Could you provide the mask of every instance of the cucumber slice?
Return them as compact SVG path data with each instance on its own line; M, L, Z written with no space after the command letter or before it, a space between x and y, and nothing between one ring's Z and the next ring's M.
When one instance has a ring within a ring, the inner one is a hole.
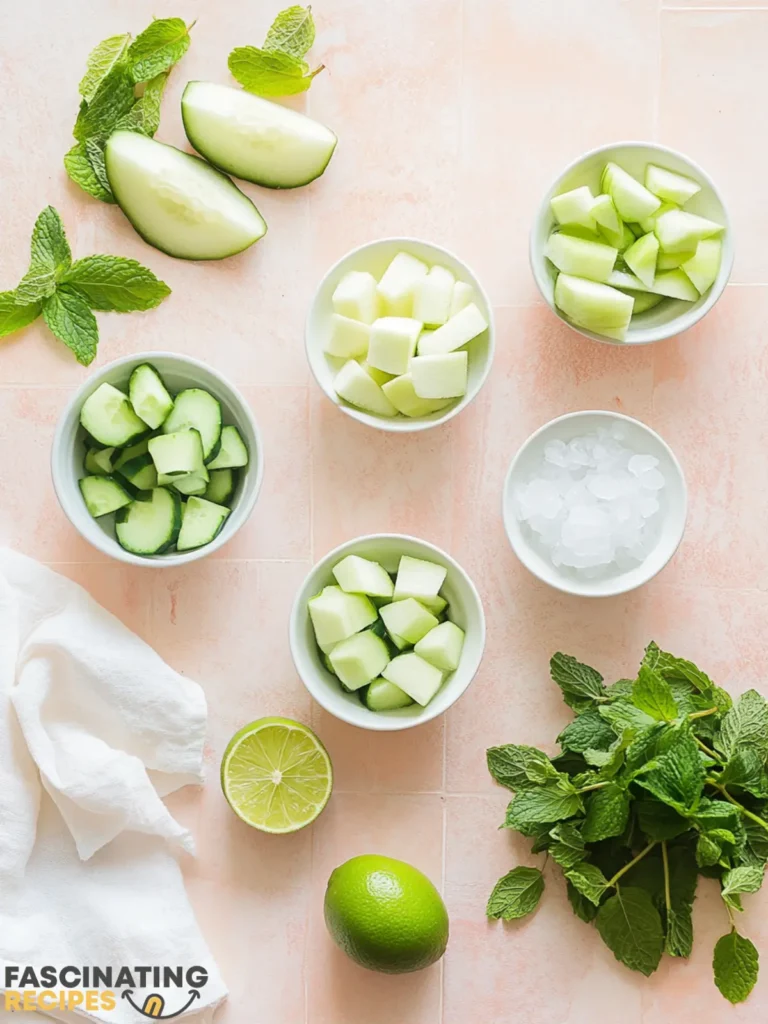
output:
M550 199L550 204L552 212L559 225L575 225L584 227L594 231L596 226L596 222L593 212L595 198L588 186L582 186Z
M413 598L402 599L379 608L379 614L390 634L395 634L413 645L438 624L438 619L421 604Z
M151 455L147 452L139 455L122 463L116 470L135 488L140 491L151 490L158 486L158 475Z
M720 267L722 255L722 242L718 239L705 239L700 242L694 256L682 264L681 269L690 279L700 294L706 292L716 280Z
M115 524L117 540L124 549L133 553L143 555L161 554L175 543L180 531L182 509L180 496L165 488L159 487L149 492L148 500L136 500L117 513Z
M429 272L427 264L406 252L400 252L392 260L377 286L377 294L383 311L385 315L411 317L413 308L413 292L417 281Z
M171 434L190 429L198 431L202 442L204 462L209 463L218 455L222 431L222 414L220 402L208 392L201 389L188 389L179 393L176 397L173 408L163 424L162 429L163 434Z
M658 238L662 250L666 252L679 252L696 248L701 240L717 234L723 230L722 225L708 219L680 210L670 210L657 219L654 230Z
M456 281L454 286L449 316L453 317L464 308L474 301L474 292L472 286L465 282L461 281Z
M557 232L550 235L545 254L548 259L561 271L595 281L605 282L613 269L618 253L617 248Z
M382 385L383 392L401 414L414 418L429 415L444 408L449 404L451 400L437 399L422 399L416 394L411 373L396 377Z
M636 276L626 271L618 270L614 270L606 283L612 287L623 289L623 291L648 292L651 290Z
M113 471L114 467L113 465L115 449L114 447L99 449L89 448L84 459L84 470L90 475L110 475Z
M398 412L383 392L381 388L363 368L355 360L350 360L342 368L334 380L334 389L339 397L354 406L372 414L388 417L394 417Z
M415 646L414 652L443 672L451 672L456 670L459 664L465 636L464 631L454 623L449 620L441 623L424 636Z
M159 475L175 478L195 474L202 475L204 467L202 442L198 430L182 430L176 433L159 435L149 441L149 452Z
M417 654L413 653L406 653L391 660L382 673L383 678L399 687L415 701L425 707L439 690L443 680L443 673Z
M155 435L153 434L144 438L135 444L123 449L120 453L114 464L114 468L118 470L129 461L141 455L147 454L149 449L149 442Z
M454 275L447 268L435 265L431 268L426 276L419 279L414 287L413 317L427 326L433 327L445 324L449 318L455 282Z
M171 411L174 403L158 372L150 364L143 364L134 368L129 380L129 398L135 412L152 430L160 427Z
M324 346L324 351L331 356L347 359L365 357L369 347L371 328L365 323L334 313L331 317L331 330Z
M196 496L191 496L183 507L181 528L177 539L177 551L184 551L200 547L213 541L222 528L230 512L228 508L216 504Z
M660 251L657 258L657 271L675 269L694 257L696 249L677 253L667 253Z
M464 350L445 354L421 356L414 357L410 363L410 371L415 392L420 399L447 399L458 398L466 394L468 375L468 353Z
M487 329L488 325L483 314L475 303L469 303L442 326L430 333L425 332L418 338L418 356L438 355L450 353L467 344Z
M649 164L646 169L645 178L645 186L653 193L663 200L673 202L682 206L701 190L701 186L693 179L653 164Z
M635 241L633 245L625 252L623 257L625 262L641 281L648 287L652 287L656 271L656 262L659 249L659 241L653 233L648 233Z
M135 413L126 394L107 383L103 383L84 401L80 415L80 423L89 434L106 447L123 447L139 436L147 431L147 426Z
M661 200L617 164L609 162L604 169L602 179L602 190L611 195L619 215L626 222L638 222L652 214L661 204Z
M653 291L657 294L686 301L696 301L699 297L699 293L687 275L681 268L657 273L654 283Z
M207 465L208 471L229 468L240 468L246 466L249 460L248 450L237 428L230 425L222 428L220 442L220 449L217 455Z
M174 488L181 494L185 496L204 496L207 489L209 480L207 470L200 474L193 473L182 477L174 478L173 483Z
M288 189L305 185L322 175L329 163L338 141L336 135L323 125L298 112L238 89L206 82L193 81L188 83L182 96L181 107L185 132L192 146L213 165L230 174L269 188Z
M350 637L336 644L328 656L336 675L348 689L355 690L366 685L379 676L390 660L388 648L384 640L368 629Z
M356 320L368 325L372 324L379 316L379 301L376 281L371 273L359 271L351 271L344 276L336 287L332 296L332 304L335 312L350 319Z
M99 475L83 477L79 481L80 489L86 506L90 514L95 518L114 512L130 503L132 499L126 490L114 477Z
M200 159L135 132L119 130L109 136L105 149L106 171L112 191L123 212L141 237L151 245L172 256L193 260L221 259L243 251L266 234L267 226L253 203L223 174Z
M230 501L234 492L236 483L236 475L232 469L226 468L209 471L209 482L203 496L209 501L221 505L227 505Z
M377 620L378 616L377 610L368 598L363 595L345 593L339 586L328 586L319 594L308 601L308 609L318 645L322 651L329 653L334 645L363 630Z
M395 601L413 598L421 602L438 597L447 576L447 569L440 564L410 556L404 555L400 559L395 582L394 597Z
M397 685L383 678L378 678L371 681L364 698L365 707L377 712L395 710L412 705L415 701Z
M660 303L664 301L664 296L659 295L644 291L627 290L627 294L631 296L634 300L633 313L633 317L654 308Z
M415 353L417 342L422 329L422 323L414 318L394 316L378 318L370 327L370 342L367 354L367 362L372 366L385 372L397 375L406 373L411 359Z
M379 563L356 555L349 555L336 564L332 572L342 590L348 593L358 593L378 597L392 597L394 590L394 585L390 576Z
M612 287L561 273L557 279L554 298L556 306L575 323L589 330L620 340L624 340L632 313L633 299Z

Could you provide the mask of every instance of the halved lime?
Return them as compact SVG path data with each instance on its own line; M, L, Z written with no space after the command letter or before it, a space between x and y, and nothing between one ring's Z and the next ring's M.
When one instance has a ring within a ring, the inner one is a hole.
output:
M297 831L314 821L324 808L331 794L333 775L330 759L322 743L308 727L286 718L268 717L256 721L242 728L230 741L222 759L221 780L224 794L233 811L247 824L269 833L287 833Z

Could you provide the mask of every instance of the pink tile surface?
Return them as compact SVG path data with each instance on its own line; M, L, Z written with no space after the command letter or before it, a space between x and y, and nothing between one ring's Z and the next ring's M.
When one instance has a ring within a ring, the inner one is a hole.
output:
M189 892L232 994L219 1020L230 1024L663 1024L695 1018L700 1024L759 1024L768 1009L768 980L740 1008L726 1008L711 985L711 947L725 927L715 891L703 885L695 909L696 943L690 963L667 963L648 981L619 968L594 931L571 916L557 872L546 867L547 890L535 917L511 927L487 923L483 907L493 881L515 863L535 863L524 842L498 830L506 799L486 775L486 746L511 740L549 746L568 716L547 676L547 659L557 648L590 659L609 676L631 672L649 638L699 662L735 692L754 685L768 695L768 544L764 522L768 409L766 215L761 181L766 151L760 124L768 18L763 3L698 0L535 0L323 0L314 5L319 30L314 54L329 66L306 97L292 101L336 129L341 143L325 177L304 190L274 194L243 184L271 225L266 239L248 253L217 264L183 263L147 247L116 210L86 199L61 172L85 57L93 42L164 14L149 0L81 0L69 5L29 0L4 24L0 48L5 93L0 179L3 220L0 287L12 287L25 268L30 226L46 202L61 210L75 253L116 252L143 260L173 287L171 299L147 315L100 316L100 365L123 354L168 348L208 360L243 389L264 434L266 465L262 495L249 525L215 557L179 570L147 571L111 563L83 542L58 509L47 466L57 416L86 372L38 325L0 343L0 541L55 565L146 639L177 669L202 682L209 703L208 786L175 794L172 808L195 831L199 856L184 863ZM623 137L656 138L699 159L723 188L738 238L734 283L705 322L679 339L632 351L592 343L572 333L541 304L527 266L528 227L541 195L563 165L587 149ZM444 719L401 735L369 735L338 722L312 704L291 663L286 625L294 595L314 559L355 534L408 531L450 549L479 586L489 623L485 660L471 690ZM475 404L446 427L409 437L373 432L338 413L311 382L303 350L303 319L315 285L332 260L377 235L420 235L456 249L476 270L496 305L498 341L495 370ZM561 596L530 577L511 554L500 519L501 486L510 458L526 435L555 415L584 408L616 409L650 422L672 443L689 477L691 518L680 552L660 577L634 595L594 603ZM337 952L322 926L322 896L331 869L366 850L409 859L442 886L453 924L445 962L418 975L392 978L363 972ZM314 827L290 838L254 834L230 814L216 781L220 759L230 735L245 722L272 713L311 723L326 744L335 766L336 794ZM167 89L160 139L183 145L178 99L188 78L227 81L226 56L231 46L260 40L279 4L185 0L177 12L197 21L191 49ZM768 945L765 896L750 897L743 927L759 944Z

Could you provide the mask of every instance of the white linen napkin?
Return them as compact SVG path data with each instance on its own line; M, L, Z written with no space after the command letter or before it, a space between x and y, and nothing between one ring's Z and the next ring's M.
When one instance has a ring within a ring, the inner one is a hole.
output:
M153 650L96 603L81 587L26 557L0 547L0 1021L20 1021L29 1015L4 1010L5 965L131 967L140 966L203 967L209 979L182 1020L208 1024L227 990L195 921L173 848L192 850L191 834L175 821L160 798L188 783L201 783L206 704L201 688L169 668ZM47 1012L54 1019L103 1021L118 1024L146 1021L119 992L115 1010ZM167 1000L164 1015L181 1008L188 996L187 988L162 990L150 984L134 990L133 999L140 1007L146 994L159 990Z

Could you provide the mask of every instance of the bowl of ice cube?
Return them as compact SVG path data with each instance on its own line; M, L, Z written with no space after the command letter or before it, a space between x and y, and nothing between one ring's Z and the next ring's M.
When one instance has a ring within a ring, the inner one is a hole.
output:
M510 463L503 492L503 518L510 544L523 565L542 581L566 593L587 597L606 597L626 593L647 582L665 567L682 541L687 513L687 491L683 471L673 451L655 431L636 419L606 411L584 411L564 415L542 426L525 441Z
M480 596L468 575L445 551L420 539L398 534L380 534L357 538L331 551L311 570L296 596L290 620L290 646L296 669L309 692L327 712L350 724L376 731L390 731L410 728L431 720L446 711L466 691L480 666L485 640L485 620Z
M326 396L345 413L365 424L392 432L411 432L438 426L455 416L475 398L490 371L494 348L493 312L487 295L472 271L452 253L439 246L412 238L387 238L365 244L347 254L330 269L321 282L311 304L306 323L306 349L310 368Z
M530 240L530 261L537 287L552 310L575 330L594 340L616 343L646 344L674 336L693 326L715 305L727 284L733 264L734 248L728 215L722 196L709 176L688 157L665 147L643 142L623 142L597 148L569 165L546 192L534 222Z

